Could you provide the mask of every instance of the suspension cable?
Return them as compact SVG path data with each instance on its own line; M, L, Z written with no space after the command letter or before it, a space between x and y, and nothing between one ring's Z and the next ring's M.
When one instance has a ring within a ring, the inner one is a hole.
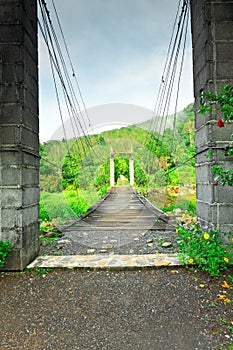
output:
M52 23L49 12L46 5L45 0L39 0L42 16L44 24L44 30L42 30L42 27L39 22L41 31L48 49L49 54L51 62L55 68L61 84L66 105L71 121L73 132L75 128L80 136L80 134L84 135L84 142L82 139L81 143L85 142L91 149L92 146L89 135L86 134L85 129L86 128L85 121L82 115L78 100L75 93L73 86L70 79L64 57L63 57L61 48ZM86 148L83 143L82 147L84 152ZM59 57L61 64L62 69L61 70L58 58ZM79 118L80 114L82 118L82 122ZM69 61L72 63L69 54ZM74 133L75 137L77 138L75 131ZM61 29L60 20L59 25ZM64 39L64 33L63 36Z
M61 33L64 45L68 58L72 71L72 75L75 79L76 84L84 109L87 119L89 123L89 127L91 127L92 129L91 121L89 117L85 102L84 101L78 81L76 76L75 71L71 58L68 48L66 40L64 34L61 24L56 7L55 6L54 0L52 0L52 2L58 25Z
M187 12L187 2L184 2L178 24L178 28L175 40L170 59L166 76L165 80L164 89L163 89L160 101L161 101L157 112L157 118L159 122L159 117L160 115L160 124L158 127L159 139L163 133L165 128L171 100L172 90L173 92L174 80L175 80L178 61L180 49L181 44L184 30L185 20Z
M153 115L148 131L148 142L147 142L149 149L152 142L156 142L158 147L159 142L163 143L164 133L166 127L174 85L177 74L178 64L180 64L179 69L175 105L175 109L173 123L173 137L171 147L173 147L174 143L177 109L180 86L181 75L182 73L184 61L184 55L186 43L187 32L189 17L189 5L187 0L183 0L182 7L181 6L181 0L179 2L173 27L172 34L163 71ZM152 155L148 151L148 165L151 161L151 156L154 157L154 151ZM183 41L183 51L180 59L180 49Z

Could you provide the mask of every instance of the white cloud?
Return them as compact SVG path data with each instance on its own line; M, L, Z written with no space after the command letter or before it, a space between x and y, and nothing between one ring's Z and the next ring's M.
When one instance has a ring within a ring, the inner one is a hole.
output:
M170 0L91 0L56 0L55 4L60 17L63 29L79 81L85 102L88 107L114 102L136 104L153 110L161 77L174 19L176 13L178 1ZM49 65L44 46L40 48L40 100L41 138L45 139L49 133L52 134L56 127L60 125L60 121ZM191 53L189 39L189 44L181 88L179 108L183 108L193 100L192 90ZM52 15L52 1L48 0L47 3Z

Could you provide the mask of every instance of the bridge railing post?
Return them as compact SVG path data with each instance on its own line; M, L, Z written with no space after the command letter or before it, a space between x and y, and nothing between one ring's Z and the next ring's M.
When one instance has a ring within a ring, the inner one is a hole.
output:
M130 178L130 185L133 186L134 186L134 160L133 153L131 153L130 156L129 162Z
M115 186L115 176L114 161L114 154L111 148L110 155L110 186L113 187Z

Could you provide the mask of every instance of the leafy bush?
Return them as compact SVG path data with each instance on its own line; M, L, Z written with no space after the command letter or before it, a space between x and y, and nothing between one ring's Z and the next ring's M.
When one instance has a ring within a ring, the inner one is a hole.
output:
M146 186L148 183L148 177L140 166L139 164L135 163L134 166L134 176L135 184L138 186Z
M94 185L95 185L100 192L100 194L103 187L105 188L106 186L109 187L110 183L110 166L108 161L107 163L106 163L99 167L98 172L96 176Z
M196 215L196 200L190 200L188 207L188 210L187 211L192 215Z
M175 196L171 196L167 195L167 202L165 206L162 210L165 212L172 212L176 209L178 209L178 208L182 210L182 212L186 212L191 215L194 216L196 215L196 199L192 199L180 198L177 202L177 198Z
M0 241L0 269L4 264L5 260L7 256L12 250L11 246L11 242L5 241Z
M179 183L179 177L178 170L169 171L169 169L167 173L165 173L166 181L167 181L167 185L177 186Z
M50 174L48 175L41 175L40 178L40 187L42 191L44 191L52 193L57 192L61 192L62 190L62 183L60 177L56 174Z
M40 202L40 221L44 221L49 220L49 216L45 208L43 197L43 195L41 195Z
M178 257L183 264L187 266L190 264L195 264L204 271L208 273L212 276L216 276L220 275L221 271L226 270L228 263L233 264L233 254L231 250L233 246L224 246L223 238L226 233L223 233L215 229L210 229L206 227L202 227L199 222L190 222L180 226L176 230L179 237L178 246L180 252L178 255Z
M51 221L56 218L60 222L61 222L76 218L87 211L88 208L90 207L99 199L100 195L95 191L83 191L83 192L75 190L67 190L62 193L41 193L40 210L40 221ZM84 199L88 197L88 201Z
M79 216L87 211L87 209L92 205L89 205L78 191L72 190L74 191L65 191L65 198L71 210L78 216ZM97 196L97 198L95 201L99 198ZM92 202L91 204L93 204Z
M103 186L99 188L98 193L100 197L103 197L107 192L109 188L109 185L103 185Z
M67 202L65 197L63 193L41 193L40 221L44 221L46 220L50 221L55 218L62 222L63 221L76 218L75 214L72 210Z

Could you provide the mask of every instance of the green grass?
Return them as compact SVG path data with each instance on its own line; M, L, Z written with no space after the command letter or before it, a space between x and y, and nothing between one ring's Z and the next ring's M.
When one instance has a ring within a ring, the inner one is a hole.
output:
M61 222L66 220L73 219L77 216L73 210L72 210L67 201L63 193L47 193L43 192L42 194L41 192L40 209L40 220L42 221L46 220L50 221L55 218L59 221Z
M94 191L85 191L79 192L75 190L67 190L57 193L41 192L40 209L40 221L51 221L56 218L58 222L62 222L79 217L79 216L87 211L93 204L97 202L99 198L99 194Z
M177 200L171 201L169 205L166 205L163 209L164 212L172 212L176 209L178 208L182 210L182 212L186 212L191 215L195 216L196 214L196 200L193 199L189 200L191 199L182 198L182 197Z

